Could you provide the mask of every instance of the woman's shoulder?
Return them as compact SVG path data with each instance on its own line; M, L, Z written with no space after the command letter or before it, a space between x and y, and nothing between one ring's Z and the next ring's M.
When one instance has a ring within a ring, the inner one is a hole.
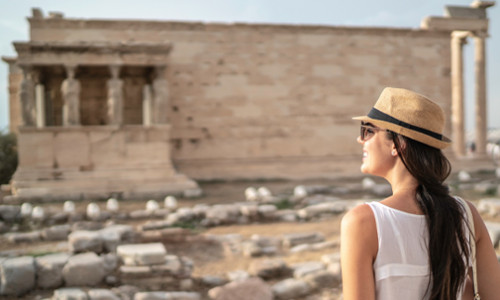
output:
M375 224L375 217L372 209L368 203L358 205L351 209L346 213L342 219L342 226L365 226L371 224Z

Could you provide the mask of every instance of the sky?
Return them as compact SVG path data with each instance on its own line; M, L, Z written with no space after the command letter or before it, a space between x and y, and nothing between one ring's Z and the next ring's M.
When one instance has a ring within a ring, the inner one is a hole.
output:
M18 0L14 1L0 0L0 56L16 57L12 41L29 41L29 31L27 17L31 15L31 8L36 7L41 9L46 16L50 12L62 12L65 18L88 19L126 19L231 23L235 22L252 23L292 24L366 27L418 28L422 19L427 16L443 16L445 5L469 6L472 0L383 0L376 1L370 0L347 1L343 0L179 0L66 0ZM487 13L490 20L490 36L487 41L487 88L488 128L500 128L500 2L497 5L488 9ZM465 100L466 118L465 122L467 130L474 130L474 52L473 40L464 47L465 69ZM8 130L8 65L0 61L0 130Z

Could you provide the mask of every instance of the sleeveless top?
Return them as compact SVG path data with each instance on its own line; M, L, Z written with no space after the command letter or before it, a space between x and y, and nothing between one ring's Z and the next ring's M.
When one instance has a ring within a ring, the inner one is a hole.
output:
M375 217L378 237L378 251L377 256L373 265L375 278L376 294L376 299L383 300L424 300L430 298L426 294L430 276L430 266L428 260L428 231L425 216L413 214L398 210L374 201L367 204L371 207ZM461 296L457 299L460 300Z

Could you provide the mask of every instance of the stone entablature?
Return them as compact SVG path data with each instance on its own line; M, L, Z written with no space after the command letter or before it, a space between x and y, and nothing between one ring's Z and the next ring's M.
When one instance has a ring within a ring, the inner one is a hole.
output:
M92 43L86 41L80 42L40 42L33 41L25 43L19 42L13 43L18 55L18 64L23 65L36 65L40 66L57 64L58 65L111 65L115 64L137 66L153 66L159 64L165 64L172 46L170 43L151 44L143 43L112 43L108 42Z

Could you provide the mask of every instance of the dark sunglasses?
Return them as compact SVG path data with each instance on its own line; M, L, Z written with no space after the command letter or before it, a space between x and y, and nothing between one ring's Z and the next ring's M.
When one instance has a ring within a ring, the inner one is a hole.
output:
M360 132L360 140L362 141L366 141L373 137L375 134L377 132L381 130L385 130L385 129L374 127L371 125L363 122L361 123Z

